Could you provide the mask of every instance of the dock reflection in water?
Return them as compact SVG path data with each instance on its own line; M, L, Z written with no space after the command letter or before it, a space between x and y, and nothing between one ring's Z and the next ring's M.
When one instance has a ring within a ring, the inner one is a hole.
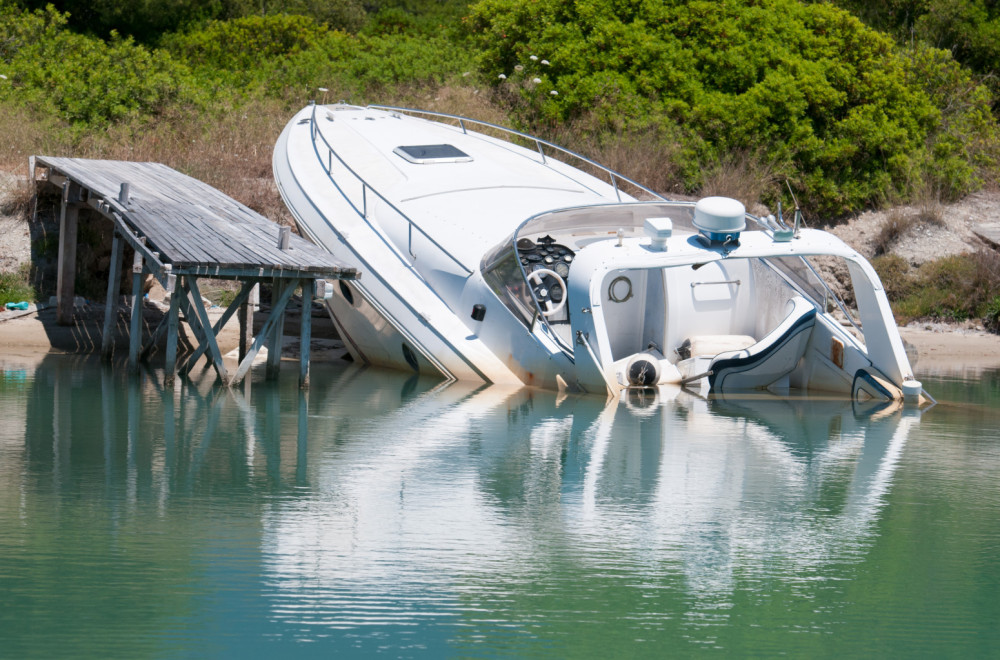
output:
M17 384L2 380L5 415L23 415L24 425L0 433L0 573L9 577L1 587L0 652L57 651L71 640L82 653L189 653L196 649L265 655L286 647L313 652L390 649L393 655L462 653L602 655L624 644L649 643L651 653L667 641L743 649L759 627L834 632L844 625L836 610L848 607L841 587L879 538L878 525L902 450L920 415L909 410L856 411L845 401L759 399L709 402L684 392L612 402L522 389L440 384L373 370L314 371L312 391L302 395L292 379L233 392L185 384L163 391L154 375L131 380L92 363L53 358ZM786 640L756 643L755 648L788 649Z

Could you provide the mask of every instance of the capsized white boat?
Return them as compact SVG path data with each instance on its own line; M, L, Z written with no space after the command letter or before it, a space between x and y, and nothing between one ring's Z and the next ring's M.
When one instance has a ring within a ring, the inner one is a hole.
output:
M738 201L717 197L691 202L668 201L631 180L543 140L474 120L401 108L311 104L294 116L277 140L273 161L276 183L302 234L363 271L363 279L341 283L327 302L334 322L355 361L440 374L446 377L617 395L624 388L677 384L707 393L793 389L844 394L859 399L920 399L921 395L877 274L862 256L831 234L748 214ZM812 260L816 258L843 260L850 275L855 305L847 306L821 278ZM625 187L650 201L641 201L625 193Z

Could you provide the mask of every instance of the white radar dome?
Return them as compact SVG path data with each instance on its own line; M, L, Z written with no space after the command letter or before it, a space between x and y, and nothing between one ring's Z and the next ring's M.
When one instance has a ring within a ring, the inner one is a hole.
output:
M742 232L746 228L745 209L743 204L737 200L725 197L707 197L698 201L695 206L693 224L696 228L709 234L722 235Z

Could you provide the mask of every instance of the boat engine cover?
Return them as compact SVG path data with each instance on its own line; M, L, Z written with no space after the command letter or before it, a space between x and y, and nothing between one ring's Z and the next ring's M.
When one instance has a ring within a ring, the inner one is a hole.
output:
M626 370L626 375L628 380L629 386L636 387L652 387L658 384L660 377L659 359L655 356L649 353L638 353L630 358Z

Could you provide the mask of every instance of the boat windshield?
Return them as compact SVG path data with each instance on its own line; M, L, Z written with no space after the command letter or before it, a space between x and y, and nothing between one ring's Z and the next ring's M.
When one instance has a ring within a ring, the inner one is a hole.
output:
M696 233L693 223L695 202L660 202L597 205L556 210L543 213L528 219L511 235L484 257L481 267L486 282L498 297L522 322L529 326L539 313L548 325L568 324L568 311L544 313L560 302L566 292L562 291L559 278L565 281L577 251L594 242L616 238L620 234L626 238L643 237L645 221L650 218L669 218L675 233ZM766 228L755 217L747 215L748 225ZM536 299L536 289L551 297L548 303ZM529 274L536 271L536 288L528 284Z
M676 231L681 230L695 231L692 223L694 214L694 203L684 202L655 202L609 205L603 205L566 209L544 213L529 219L517 229L510 240L514 243L523 238L547 235L558 237L584 237L588 235L603 237L623 229L628 234L641 234L646 218L670 218Z

